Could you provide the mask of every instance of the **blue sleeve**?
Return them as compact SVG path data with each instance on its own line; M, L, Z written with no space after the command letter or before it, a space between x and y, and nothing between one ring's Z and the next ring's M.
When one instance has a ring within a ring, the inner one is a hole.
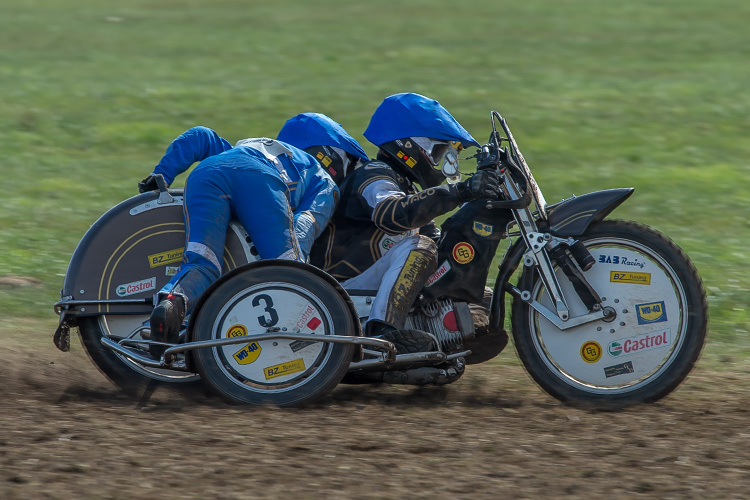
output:
M333 214L339 198L339 190L335 183L329 175L312 156L303 153L304 157L295 153L294 160L304 162L300 169L300 184L304 190L299 204L294 211L295 231L303 258L307 258L314 241L325 229Z
M201 126L197 126L186 131L175 139L168 147L165 154L155 168L153 174L162 174L167 184L171 184L177 176L185 171L194 163L223 152L233 148L231 144L209 128Z

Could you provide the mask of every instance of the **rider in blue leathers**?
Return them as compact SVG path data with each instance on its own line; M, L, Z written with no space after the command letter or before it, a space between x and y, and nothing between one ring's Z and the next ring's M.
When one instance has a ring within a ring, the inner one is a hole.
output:
M326 227L338 200L338 187L324 167L323 158L313 156L287 142L264 138L243 139L234 146L207 127L190 128L174 140L152 173L138 185L141 192L156 188L156 176L161 174L168 185L196 161L200 161L188 178L185 189L184 210L186 229L186 245L181 269L158 294L159 301L151 316L151 338L155 341L175 343L184 317L198 298L221 273L224 243L230 218L237 218L248 232L261 258L306 261L314 240ZM367 159L360 146L338 124L324 115L308 114L307 121L319 129L315 139L323 143L316 145L305 143L303 134L289 137L308 149L323 146L352 152L350 158ZM332 149L327 157L329 164L347 163ZM159 356L160 347L151 350Z

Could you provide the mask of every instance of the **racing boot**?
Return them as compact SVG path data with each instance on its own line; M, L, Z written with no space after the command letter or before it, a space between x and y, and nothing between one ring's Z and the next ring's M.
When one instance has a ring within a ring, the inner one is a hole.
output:
M376 338L388 341L394 344L398 354L425 352L431 351L435 349L435 343L432 336L429 333L418 330L408 329L398 329L389 323L379 320L369 320L366 325L365 331L366 337Z
M186 300L184 296L171 293L161 300L157 305L152 312L150 319L151 339L153 341L170 343L175 344L179 341L179 335L186 310ZM158 345L151 345L149 349L152 356L159 360L167 347Z

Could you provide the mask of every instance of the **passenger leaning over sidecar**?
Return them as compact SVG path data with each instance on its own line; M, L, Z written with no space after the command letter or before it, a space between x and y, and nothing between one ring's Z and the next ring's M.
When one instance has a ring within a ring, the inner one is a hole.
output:
M194 127L183 133L172 142L152 173L138 185L141 192L157 188L155 176L161 174L168 184L197 161L201 161L188 177L185 188L184 209L186 240L183 261L178 272L157 295L159 300L150 317L151 337L153 341L177 343L183 319L200 295L220 276L224 243L230 218L235 217L246 228L262 260L274 258L305 261L315 239L327 225L338 199L338 187L316 158L288 143L266 138L242 139L233 147L213 130L205 127ZM314 123L328 129L327 141L340 149L354 149L351 144L356 142L338 124L321 115ZM151 353L159 357L163 348L155 347Z
M457 150L467 146L479 146L474 139L439 102L412 92L388 96L375 111L364 136L379 148L376 159L351 172L341 185L341 202L325 232L315 243L311 252L311 263L331 274L347 289L378 289L365 330L367 335L392 341L400 352L415 352L429 350L432 346L431 336L423 332L404 329L408 312L428 277L436 270L437 248L434 241L440 234L432 219L456 208L462 203L483 198L495 199L500 191L498 175L493 171L480 171L465 181L441 186L449 170L457 171ZM454 162L451 170L439 167L444 159Z

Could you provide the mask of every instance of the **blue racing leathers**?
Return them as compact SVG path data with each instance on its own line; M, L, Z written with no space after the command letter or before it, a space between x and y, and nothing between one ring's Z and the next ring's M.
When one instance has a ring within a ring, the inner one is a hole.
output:
M276 258L306 261L314 241L328 224L338 199L338 188L314 157L286 143L266 138L240 140L234 148L212 130L205 127L193 127L174 140L153 173L162 175L169 184L196 161L201 161L190 174L185 187L184 210L186 229L186 245L182 264L179 271L161 291L182 294L190 310L197 299L221 273L225 238L230 218L236 218L246 229L262 259Z

